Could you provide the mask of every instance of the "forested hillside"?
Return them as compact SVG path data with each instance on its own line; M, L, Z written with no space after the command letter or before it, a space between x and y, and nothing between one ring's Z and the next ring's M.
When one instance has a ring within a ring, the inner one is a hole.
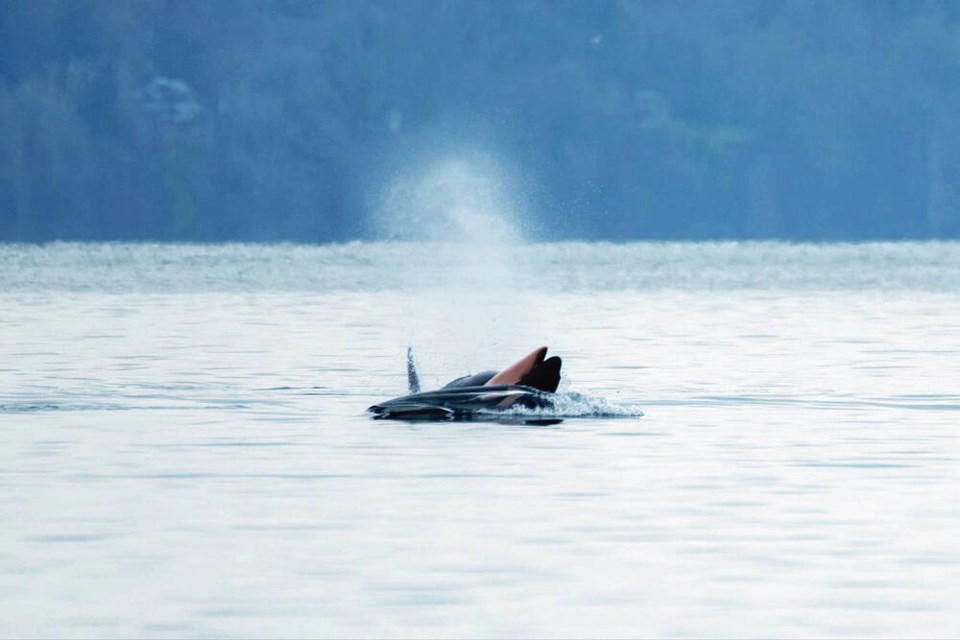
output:
M434 0L0 0L0 241L42 241L57 239L293 240L315 242L365 237L363 221L386 176L427 153L483 151L503 159L536 200L535 214L553 237L628 239L783 238L801 240L960 237L960 3L913 0L714 0L686 1Z

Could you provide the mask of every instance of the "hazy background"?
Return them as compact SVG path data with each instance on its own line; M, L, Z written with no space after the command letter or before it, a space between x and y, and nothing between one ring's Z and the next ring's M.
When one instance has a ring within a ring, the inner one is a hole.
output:
M0 240L105 239L325 241L372 237L374 214L391 203L397 178L440 157L458 167L480 167L483 179L508 179L537 238L663 239L776 238L796 240L960 238L960 4L950 2L723 0L692 2L429 1L171 0L0 0Z

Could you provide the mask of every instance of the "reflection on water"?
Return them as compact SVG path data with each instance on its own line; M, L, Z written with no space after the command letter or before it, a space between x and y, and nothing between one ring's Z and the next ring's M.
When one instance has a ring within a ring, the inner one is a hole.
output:
M776 287L708 290L667 287L529 291L531 309L487 345L436 345L418 350L424 386L508 362L541 342L564 357L564 390L644 409L644 418L570 418L558 424L376 422L364 415L367 405L406 391L405 351L416 309L429 309L441 292L359 287L355 290L110 287L80 291L40 285L5 289L0 305L0 636L398 636L507 637L952 636L960 632L955 604L960 596L960 453L956 428L960 407L960 297L935 285L913 289ZM601 279L611 268L600 255L580 259L570 270ZM90 274L48 272L51 282L84 280ZM175 281L219 279L204 267ZM136 275L118 273L111 281L136 282Z

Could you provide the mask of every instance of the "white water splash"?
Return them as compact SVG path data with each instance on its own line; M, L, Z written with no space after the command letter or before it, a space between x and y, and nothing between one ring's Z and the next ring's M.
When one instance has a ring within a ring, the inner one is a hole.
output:
M645 414L639 406L615 403L603 397L573 392L558 392L552 399L552 406L540 408L530 408L518 407L499 414L510 418L533 419L599 418L639 418Z

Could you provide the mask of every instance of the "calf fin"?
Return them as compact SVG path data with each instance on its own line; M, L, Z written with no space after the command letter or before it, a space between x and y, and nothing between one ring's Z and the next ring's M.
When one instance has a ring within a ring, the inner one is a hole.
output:
M409 393L413 394L421 392L420 384L414 361L411 347L408 347L407 354L407 376Z

